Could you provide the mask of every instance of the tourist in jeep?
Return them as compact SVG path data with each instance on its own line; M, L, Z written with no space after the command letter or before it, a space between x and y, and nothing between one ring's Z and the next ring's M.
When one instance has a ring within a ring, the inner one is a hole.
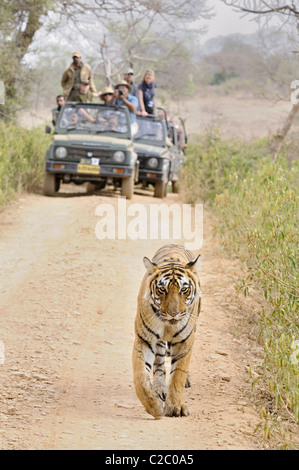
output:
M68 99L68 101L71 101L84 103L88 103L92 102L93 98L94 97L98 97L100 93L96 92L92 92L90 89L90 82L88 81L81 81L79 86L79 90L71 95L71 99Z
M81 81L88 81L90 85L91 92L97 92L96 88L93 81L93 76L91 68L89 65L82 62L81 53L79 52L74 52L72 55L73 62L63 74L61 81L61 85L63 89L63 93L68 101L74 101L73 97L79 90Z
M136 112L138 105L138 101L136 97L130 94L131 89L131 85L127 82L123 81L121 82L115 86L115 97L116 97L113 103L115 105L121 106L125 106L128 108L130 115L131 123L135 123L136 121Z
M127 68L124 74L124 80L128 82L131 87L131 89L130 94L134 96L139 100L138 89L137 85L133 82L133 80L134 72L132 68Z
M101 100L104 101L104 105L109 106L113 105L113 102L115 98L115 94L113 89L110 87L105 87L101 94L99 95Z
M53 117L52 122L53 126L55 126L61 109L62 107L66 102L65 96L63 95L58 95L56 98L57 108L52 110L52 115Z
M139 115L144 116L151 115L155 114L155 110L154 99L156 83L154 81L155 76L153 70L147 70L144 75L142 83L138 86L140 111L138 113Z

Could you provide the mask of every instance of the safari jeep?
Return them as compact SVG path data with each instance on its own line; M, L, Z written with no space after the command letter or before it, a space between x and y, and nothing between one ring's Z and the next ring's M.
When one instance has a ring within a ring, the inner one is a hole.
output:
M137 155L134 150L133 146L129 113L126 107L105 106L100 104L80 103L67 103L61 110L54 130L53 141L46 153L46 164L44 184L44 194L48 196L54 196L59 190L61 182L81 184L86 182L91 183L90 187L97 189L103 189L108 182L121 187L121 195L129 199L133 197L134 182L138 177L138 168Z
M185 125L184 121L180 117L174 121L167 122L168 132L171 144L169 148L172 158L173 163L170 174L170 179L172 186L173 193L179 193L179 173L180 169L185 161L185 151L187 147L187 142L188 142ZM181 124L179 126L179 120Z
M134 138L134 148L138 155L139 167L139 176L138 183L142 183L143 187L147 188L150 184L154 186L154 197L163 198L167 195L167 188L170 181L172 184L173 192L178 192L178 186L179 172L184 160L184 155L179 148L175 128L171 132L170 124L160 116L150 116L137 118L138 126L138 132ZM171 141L168 135L174 136Z

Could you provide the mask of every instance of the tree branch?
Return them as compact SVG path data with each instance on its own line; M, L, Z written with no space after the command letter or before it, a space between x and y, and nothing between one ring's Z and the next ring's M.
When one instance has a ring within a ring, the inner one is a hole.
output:
M273 5L273 1L270 3L262 0L261 3L265 6L260 8L250 8L250 6L242 6L242 3L247 3L243 0L240 0L238 5L236 0L220 0L225 4L245 13L249 13L259 15L267 15L275 13L290 17L294 16L299 22L299 10L292 1L291 5L286 4L282 6L277 6ZM250 4L250 0L246 2ZM256 2L253 3L256 5Z

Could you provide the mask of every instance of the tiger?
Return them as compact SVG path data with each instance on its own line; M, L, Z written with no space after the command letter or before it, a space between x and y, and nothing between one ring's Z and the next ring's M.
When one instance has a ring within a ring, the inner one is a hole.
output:
M192 353L197 319L200 313L201 297L200 281L197 273L200 262L200 254L196 258L192 252L179 245L164 245L157 251L152 260L144 256L143 261L146 271L141 284L137 300L137 312L135 320L135 338L132 357L134 383L136 394L148 413L157 419L166 416L170 417L189 416L189 411L184 400L184 388L189 384L189 365ZM171 359L171 365L169 387L166 386L166 376L165 359L169 349ZM150 372L154 374L151 382Z

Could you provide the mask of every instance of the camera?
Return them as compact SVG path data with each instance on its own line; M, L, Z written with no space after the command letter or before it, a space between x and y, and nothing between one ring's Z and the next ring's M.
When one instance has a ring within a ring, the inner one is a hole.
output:
M122 92L124 91L119 89L118 92L121 97L124 93Z

